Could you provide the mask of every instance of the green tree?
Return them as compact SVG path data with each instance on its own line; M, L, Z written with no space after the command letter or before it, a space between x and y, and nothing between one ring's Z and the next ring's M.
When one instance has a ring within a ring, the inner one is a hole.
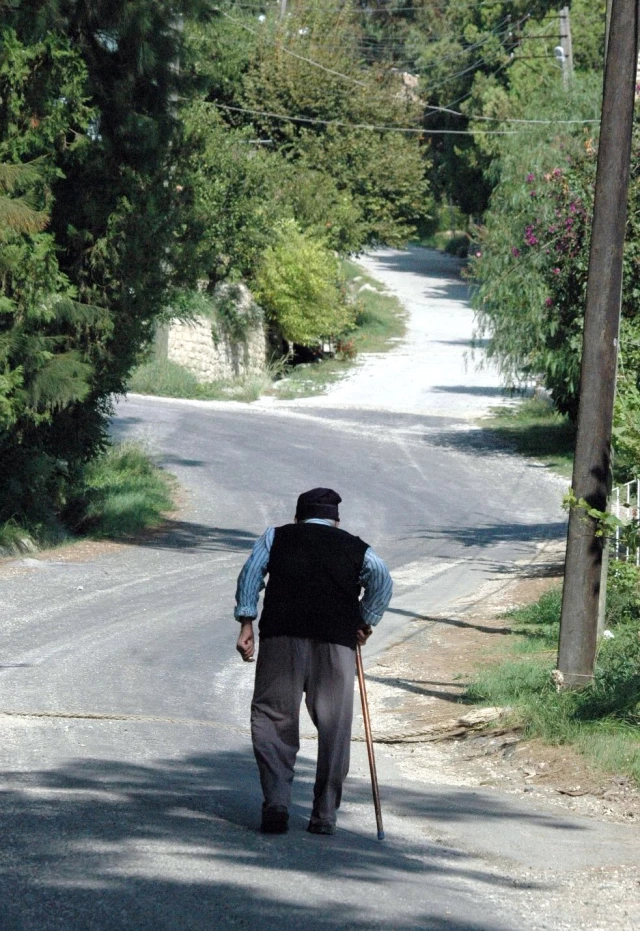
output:
M523 379L539 379L550 389L559 409L574 413L579 374L579 348L581 340L581 312L578 308L584 296L588 228L583 221L590 215L592 178L581 177L574 167L583 163L586 143L593 145L582 124L542 123L499 138L495 169L499 179L490 201L485 227L478 231L479 244L470 269L478 284L474 299L481 333L490 336L489 354L498 362L508 383L517 383ZM543 88L522 111L524 119L536 117L542 120L592 118L597 114L600 89L597 81L577 81L571 93Z
M450 135L468 130L472 116L516 116L525 99L544 85L554 88L561 84L561 73L553 51L559 40L558 4L549 0L509 0L486 3L456 0L443 4L437 0L390 0L373 0L363 5L359 18L367 54L419 77L418 93L424 104L424 123L433 162L432 189L438 200L451 201L467 214L480 218L486 208L495 180L492 151L480 135ZM577 71L602 70L605 3L601 0L573 0L571 6L574 58ZM499 128L486 122L477 124L476 128Z
M275 229L282 220L293 219L304 229L323 239L329 247L343 253L358 250L364 239L360 214L348 193L340 191L331 176L289 160L281 153L256 144L256 134L251 127L231 128L223 120L216 106L196 96L180 109L183 125L182 144L176 156L175 178L179 189L178 244L174 251L182 280L192 286L197 280L206 280L212 285L223 279L251 281L263 252L273 240Z
M367 127L418 127L421 108L403 86L397 74L386 67L369 66L363 61L353 37L355 24L352 3L314 2L292 3L285 21L265 22L245 76L239 106L254 112L243 115L258 129L260 137L270 139L289 160L333 178L338 189L348 194L360 212L363 234L367 241L401 242L411 234L415 223L428 215L431 207L426 176L428 165L417 135Z

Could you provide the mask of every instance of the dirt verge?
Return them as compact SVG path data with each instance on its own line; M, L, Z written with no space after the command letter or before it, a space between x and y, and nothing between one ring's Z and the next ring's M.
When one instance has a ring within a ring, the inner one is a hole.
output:
M405 776L434 783L496 787L510 794L523 795L584 815L624 823L640 822L640 792L627 777L604 774L591 768L578 752L567 746L549 746L538 740L524 740L522 734L499 727L499 722L489 723L481 730L474 726L473 707L461 703L465 685L481 663L490 663L506 650L506 636L511 631L504 615L509 608L532 602L562 579L563 549L559 544L542 545L533 563L515 566L512 577L488 583L470 599L458 601L448 613L412 619L410 636L386 651L377 664L367 670L368 689L377 738L385 742Z

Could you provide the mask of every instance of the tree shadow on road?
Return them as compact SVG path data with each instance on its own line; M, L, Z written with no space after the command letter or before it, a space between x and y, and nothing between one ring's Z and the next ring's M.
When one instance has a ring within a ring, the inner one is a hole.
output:
M482 397L509 397L513 394L506 388L498 386L488 385L434 385L431 390L435 392L459 394Z
M488 456L505 455L521 457L523 466L547 470L551 468L560 469L564 474L570 466L575 445L575 426L570 423L510 423L506 420L503 426L495 419L491 426L473 427L469 429L448 429L426 432L422 438L424 442L430 445ZM490 396L494 394L510 394L506 389L456 386L441 386L434 389L443 392L455 392Z
M498 628L462 620L463 619L433 615L427 615L414 611L390 607L386 611L390 613L430 622L436 625L440 624L448 626L452 626L465 629L472 629L477 630L483 633L491 634L506 635L512 632L511 628L507 627L500 627Z
M430 540L454 540L465 547L488 547L506 542L521 543L545 542L563 539L566 535L566 523L563 519L559 521L531 523L509 522L471 526L460 526L436 530L426 529L417 533L415 537ZM511 567L519 572L521 567Z
M194 522L175 519L165 519L159 528L148 533L136 540L136 545L149 548L180 550L190 552L227 552L231 553L251 550L257 538L256 534L249 531L232 528L220 528Z
M423 276L428 285L423 297L434 299L444 299L467 304L469 296L469 285L462 279L461 274L464 262L458 258L430 249L411 245L406 250L398 251L378 250L373 257L376 263L391 271L408 273Z
M418 680L395 676L377 676L367 673L366 679L388 687L423 696L433 697L459 706L466 703L463 697L464 686L459 683L447 683L458 691L448 691L426 687L429 683Z
M271 837L257 834L258 807L251 750L226 750L139 765L121 761L90 759L72 761L55 769L5 773L0 799L3 839L0 879L3 905L2 931L111 931L115 929L193 931L223 928L300 929L307 931L362 930L393 927L394 931L497 931L513 927L498 919L469 921L478 884L507 890L515 886L507 870L485 868L470 854L441 844L392 835L382 844L374 836L343 829L330 839L309 836L299 815L287 836ZM525 811L508 802L470 792L435 793L382 786L397 816L427 817L444 825L471 818L487 824L524 823L548 828L550 843L558 831L579 833L579 827L557 816ZM367 804L371 789L365 784L349 784L349 800ZM311 781L308 762L302 765L301 780ZM311 885L305 901L305 882Z

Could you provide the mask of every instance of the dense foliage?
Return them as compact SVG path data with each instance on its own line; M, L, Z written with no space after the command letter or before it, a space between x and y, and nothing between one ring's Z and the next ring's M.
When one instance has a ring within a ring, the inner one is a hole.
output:
M552 142L533 132L522 141L518 136L501 145L501 178L494 192L471 268L478 282L476 304L481 331L490 337L489 352L499 362L506 378L514 384L532 378L548 389L558 409L575 420L577 414L583 327L597 152L596 126L588 123L583 127L556 128ZM622 318L619 371L614 430L617 473L636 468L640 442L640 320L637 307L640 290L639 236L640 182L640 125L634 132L623 276ZM596 112L599 90L597 83L583 81L568 99L563 112L575 118ZM560 105L552 99L547 108L534 98L535 112L541 115Z
M499 361L506 378L517 384L519 379L538 378L549 388L560 410L574 413L579 374L579 358L588 243L586 234L591 213L593 178L593 126L576 124L554 126L551 133L546 125L504 138L499 151L500 179L492 195L485 226L478 232L478 246L472 259L472 273L479 283L476 301L481 330L492 338L488 352ZM537 114L541 120L559 114L566 118L591 119L598 113L599 88L596 82L584 82L569 95L559 93L534 96L524 114Z
M419 77L418 91L424 104L424 127L434 168L430 177L433 192L439 200L452 202L470 216L481 218L492 188L491 159L479 136L465 135L475 114L484 117L508 116L516 101L510 96L514 70L530 76L531 89L539 83L560 84L560 73L553 50L559 43L558 4L549 0L497 0L489 3L470 0L450 0L446 3L422 0L412 2L376 0L362 5L361 21L366 36L366 55L394 62L398 68ZM604 22L604 3L599 0L573 0L571 11L577 67L600 67L602 51L602 32L598 18ZM490 120L482 123L484 129L498 129Z
M345 301L340 284L338 260L312 236L299 230L292 220L278 228L276 242L265 251L256 275L256 297L279 326L283 337L290 344L310 345L342 334L355 322L356 308Z
M200 143L208 153L218 146L204 138L217 110L219 131L246 128L244 135L230 133L232 138L241 139L246 153L237 157L255 177L257 169L250 169L247 162L263 148L274 157L260 158L264 179L284 217L287 213L304 226L314 225L332 248L351 252L372 241L401 242L432 209L426 176L429 165L419 139L420 104L404 92L400 79L390 69L367 66L358 55L353 5L333 0L290 2L285 20L272 17L261 23L244 5L222 5L219 15L207 24L192 24L186 29L190 53L188 68L199 101L187 109L194 154ZM224 185L225 171L218 173L218 185ZM393 127L410 128L410 133L395 132Z
M243 83L243 106L265 113L291 115L301 118L301 122L254 114L251 121L280 147L284 148L289 159L334 178L339 188L348 193L361 214L366 241L403 241L413 222L429 214L425 171L427 167L416 136L371 127L415 127L422 108L404 89L399 77L387 68L365 67L353 53L351 45L355 28L352 4L326 0L301 4L294 4L286 21L263 31ZM274 43L289 50L289 54L274 54Z
M145 0L94 3L15 0L2 6L2 32L0 44L0 158L5 224L0 234L0 361L3 367L0 382L0 468L7 478L0 501L0 521L15 517L43 523L63 511L85 461L103 445L110 394L123 390L140 345L148 338L165 293L173 195L168 154L174 128L172 105L176 75L174 66L181 43L174 3Z

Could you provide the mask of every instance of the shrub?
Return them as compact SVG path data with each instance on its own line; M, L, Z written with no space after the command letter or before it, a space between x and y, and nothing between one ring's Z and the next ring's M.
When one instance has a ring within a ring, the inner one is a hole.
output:
M354 326L355 308L347 303L341 285L338 261L322 242L299 229L294 221L286 221L279 226L276 242L265 251L255 277L255 292L258 300L272 320L276 323L287 342L311 347L322 340L337 336Z
M609 628L625 624L640 624L640 576L636 567L632 564L619 561L611 561L609 565L607 587L606 623Z
M466 258L468 255L470 242L468 234L457 234L447 240L444 249L445 253L461 258Z
M528 379L542 380L560 410L575 416L579 374L588 243L588 221L591 211L593 183L593 145L572 123L552 128L545 126L522 135L505 136L495 162L501 175L492 195L485 227L477 231L478 246L472 254L471 269L479 284L475 298L481 332L490 337L489 351L513 385ZM533 93L521 115L552 119L592 117L601 93L595 80L577 79L568 95L547 91L545 99Z
M594 683L588 688L578 693L576 715L579 719L592 720L607 717L611 717L631 723L640 723L640 629L637 624L626 624L616 629L613 639L603 641L598 658Z

